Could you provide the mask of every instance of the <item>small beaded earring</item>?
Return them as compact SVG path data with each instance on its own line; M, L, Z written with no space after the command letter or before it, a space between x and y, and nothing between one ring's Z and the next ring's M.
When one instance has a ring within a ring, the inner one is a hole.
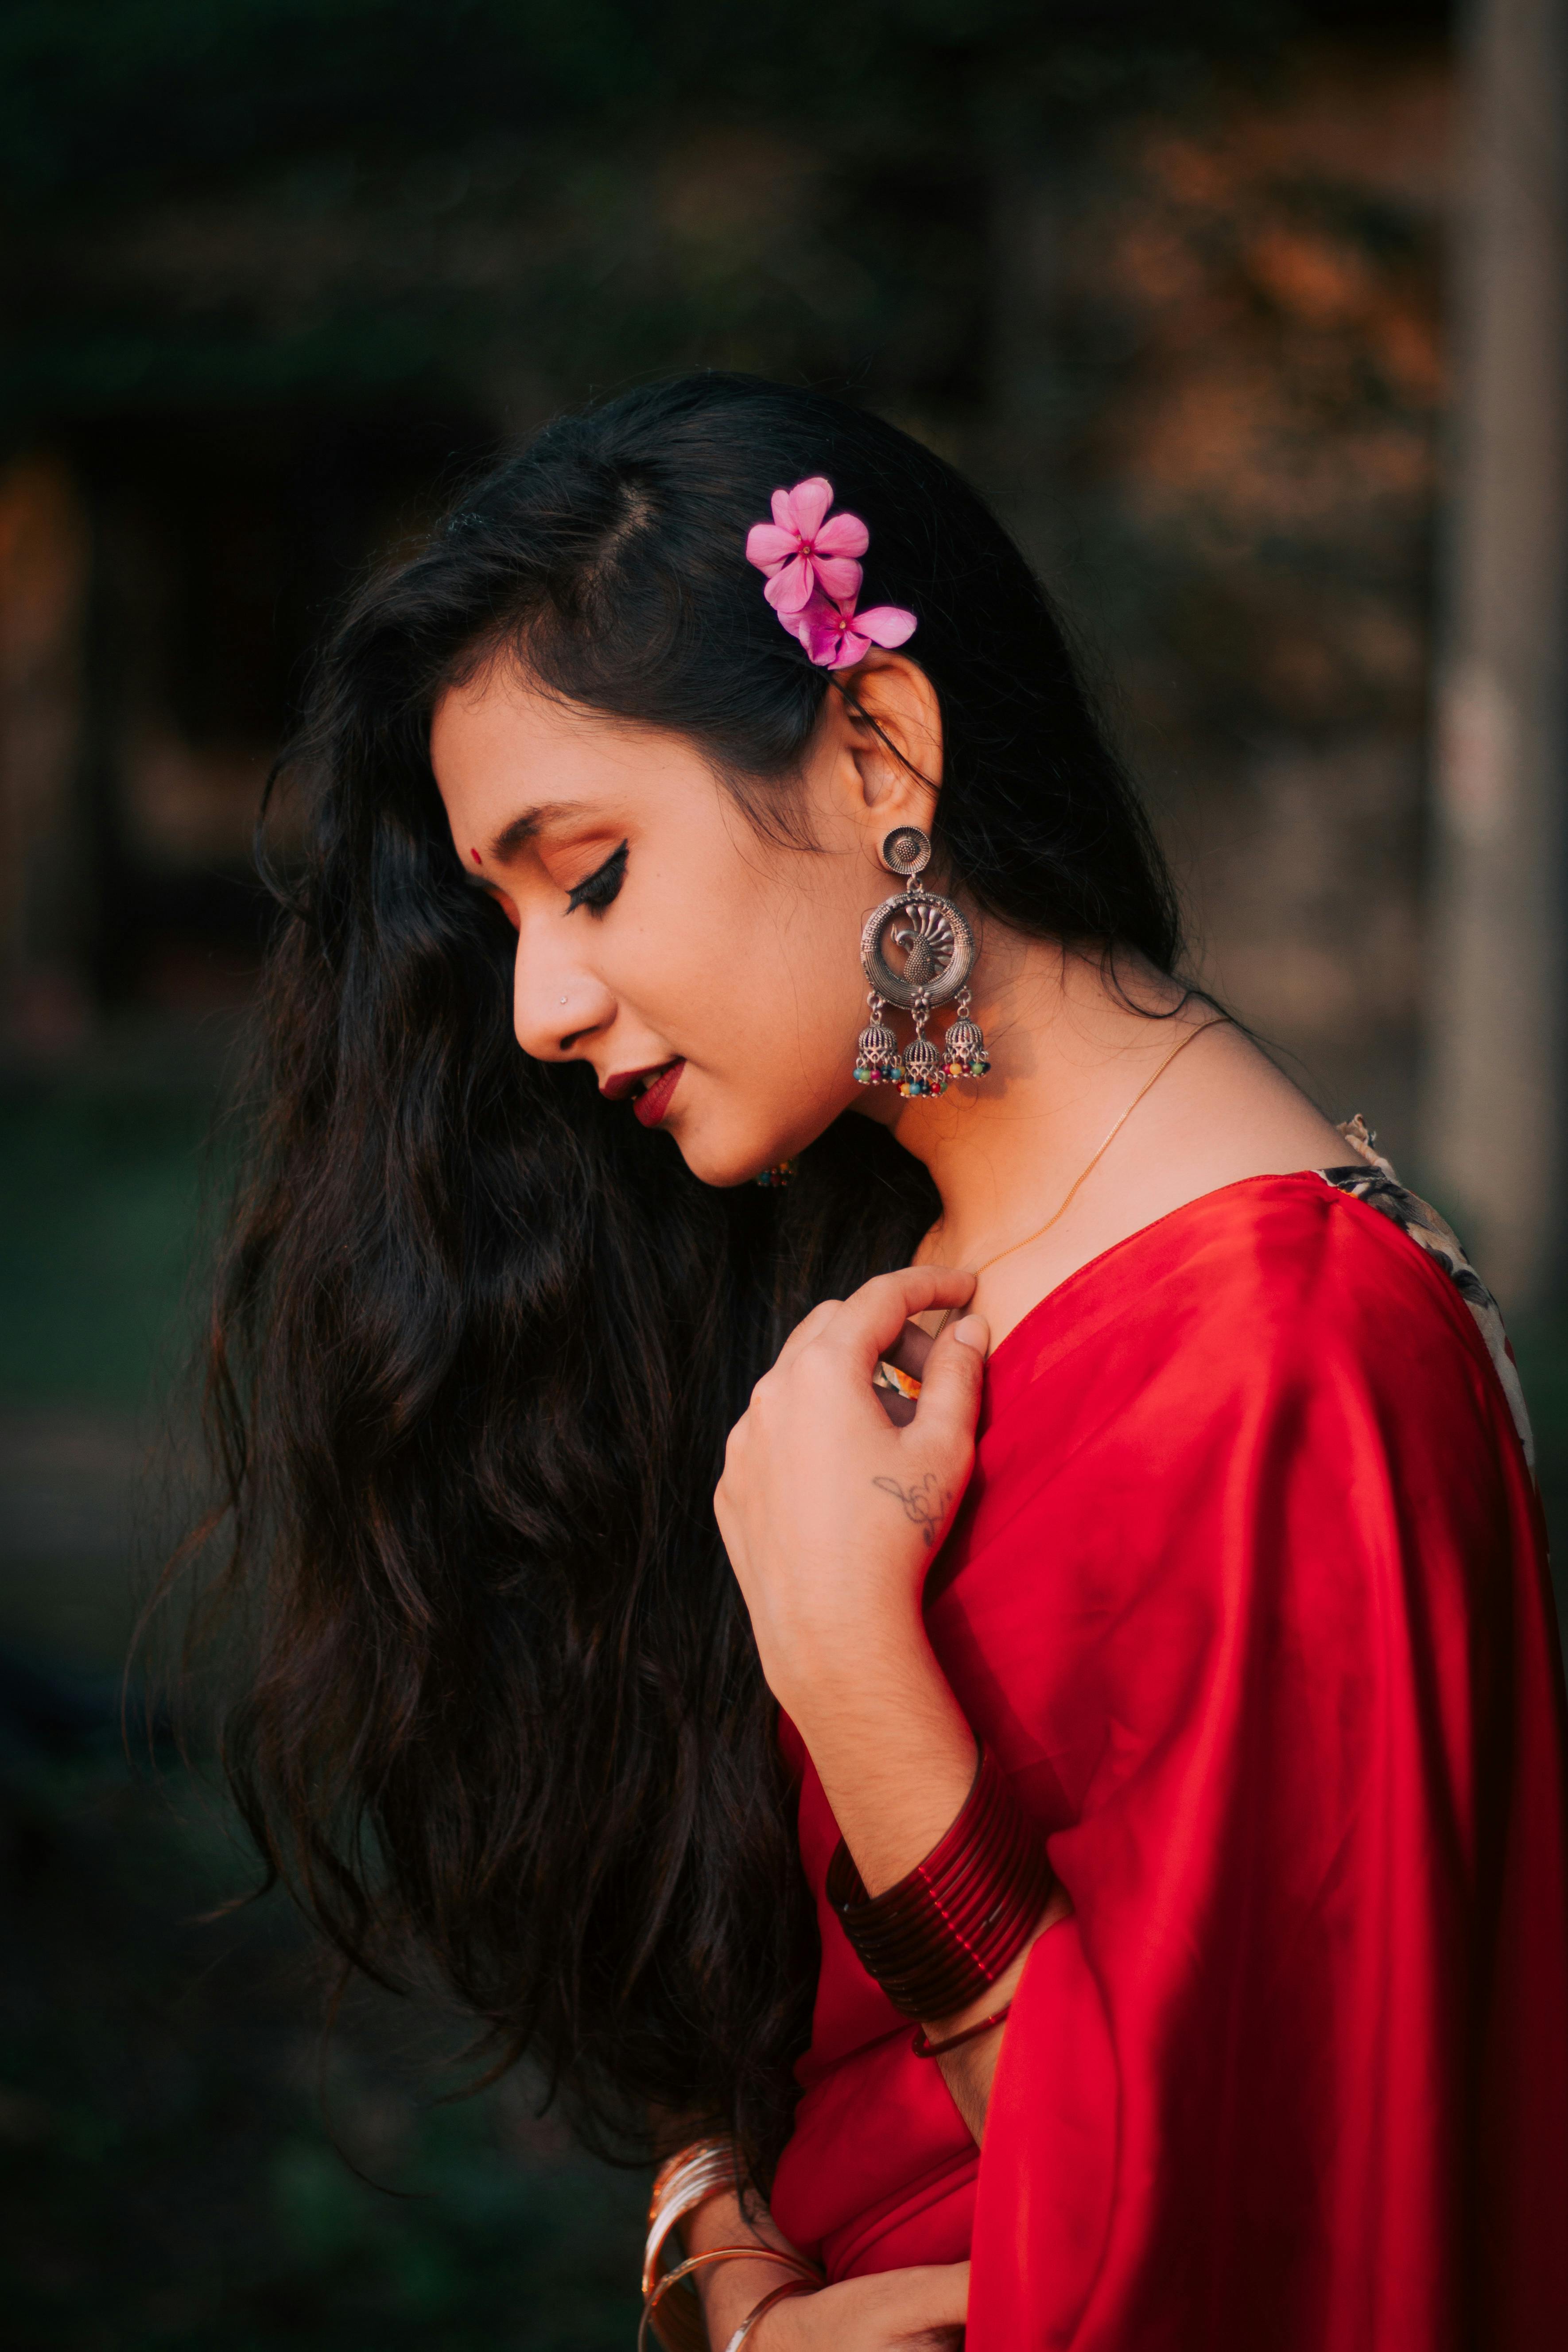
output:
M790 1183L797 1171L797 1160L790 1158L758 1173L751 1181L761 1189L782 1189Z
M982 1031L973 1018L970 994L967 986L957 994L956 1018L945 1033L943 1068L950 1080L965 1076L978 1078L988 1076L991 1066Z
M858 1040L854 1076L859 1084L894 1084L907 1099L941 1096L952 1078L987 1076L990 1065L967 983L976 956L973 935L964 915L950 899L926 890L918 878L933 854L930 837L919 827L905 824L888 834L881 846L882 860L890 872L907 881L908 888L881 904L865 920L861 945L862 964L870 982L871 1019ZM932 1010L956 998L957 1017L946 1031L941 1054L925 1033ZM895 1036L883 1017L890 1003L912 1013L915 1035L901 1057ZM895 971L886 959L884 940L902 955L902 968Z
M872 1017L858 1039L854 1076L859 1084L897 1084L902 1072L896 1036L883 1018L886 1004L873 988L867 998Z

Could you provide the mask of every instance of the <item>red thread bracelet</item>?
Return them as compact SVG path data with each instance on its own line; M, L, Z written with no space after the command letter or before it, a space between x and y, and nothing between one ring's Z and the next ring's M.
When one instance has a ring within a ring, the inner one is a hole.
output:
M977 2038L1006 2020L1012 2005L1010 1999L1000 2009L965 2030L934 2043L929 2042L923 2027L917 2030L911 2045L915 2055L922 2059L935 2059Z

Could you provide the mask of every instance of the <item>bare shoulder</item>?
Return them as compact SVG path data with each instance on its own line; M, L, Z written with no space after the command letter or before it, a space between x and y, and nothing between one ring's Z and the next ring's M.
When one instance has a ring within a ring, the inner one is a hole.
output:
M1083 1265L1126 1237L1204 1195L1249 1178L1342 1165L1355 1156L1333 1125L1243 1032L1210 1014L1211 1028L1179 1055L1134 1114L1078 1199L1038 1244L983 1274L976 1297L998 1340L1048 1293ZM1195 1007L1194 1025L1201 1026L1206 1015Z
M1155 1184L1201 1178L1187 1199L1220 1184L1255 1176L1333 1165L1354 1157L1337 1129L1251 1039L1231 1023L1218 1021L1169 1069L1167 1088L1151 1096L1141 1158L1145 1181Z

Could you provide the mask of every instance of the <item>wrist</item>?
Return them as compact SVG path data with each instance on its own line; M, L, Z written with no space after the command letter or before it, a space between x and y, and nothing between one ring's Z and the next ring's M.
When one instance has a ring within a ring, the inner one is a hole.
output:
M761 2330L767 2329L767 2345L778 2352L787 2338L783 2332L789 2326L783 2315L821 2290L818 2282L789 2281L769 2289L748 2308L727 2336L714 2332L709 2341L712 2352L761 2352Z
M931 1648L918 1605L878 1611L874 1622L868 1624L863 1612L770 1626L762 1654L768 1686L797 1724L805 1714L852 1707L857 1711L897 1709L919 1703L923 1694L946 1685Z
M903 1620L882 1621L870 1632L862 1625L846 1624L836 1632L814 1627L807 1639L797 1636L776 1643L766 1660L769 1686L805 1737L808 1725L826 1735L837 1725L863 1726L903 1740L904 1726L941 1724L960 1714L918 1612Z
M945 1835L960 1811L975 1781L977 1739L922 1634L918 1654L905 1673L819 1679L789 1709L815 1767L835 1819L867 1888L876 1894L919 1864Z
M741 2326L765 2298L788 2279L778 2264L737 2259L714 2267L698 2284L710 2347L723 2352L736 2330ZM769 2322L766 2341L772 2342L772 2329ZM756 2334L747 2339L748 2346L756 2340Z

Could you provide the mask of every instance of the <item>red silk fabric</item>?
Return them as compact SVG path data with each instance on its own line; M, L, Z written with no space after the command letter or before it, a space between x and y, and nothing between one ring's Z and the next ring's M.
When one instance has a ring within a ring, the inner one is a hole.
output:
M1426 2352L1568 2347L1568 1801L1563 1678L1537 1497L1477 1326L1448 1275L1377 1212L1306 1174L1251 1180L1204 1197L1116 1246L1045 1298L992 1354L973 1483L927 1589L930 1636L962 1704L1041 1826L1075 1916L1036 1944L1006 2032L980 2161L934 2065L913 2057L909 2029L860 1968L821 1895L836 1831L816 1775L801 1755L800 1852L819 1901L824 1958L800 2105L772 2200L779 2224L836 2278L974 2254L967 2352Z

